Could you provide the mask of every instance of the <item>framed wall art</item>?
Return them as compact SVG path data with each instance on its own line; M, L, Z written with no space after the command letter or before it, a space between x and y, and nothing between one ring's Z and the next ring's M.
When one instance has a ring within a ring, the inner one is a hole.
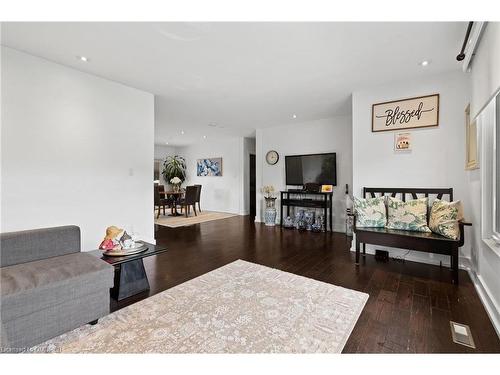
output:
M412 146L411 137L411 133L395 133L395 137L394 146L395 151L410 151Z
M372 107L372 132L379 132L397 130L403 130L417 128L434 127L439 125L439 94L424 96L373 104Z
M222 157L217 158L197 159L197 176L222 176Z

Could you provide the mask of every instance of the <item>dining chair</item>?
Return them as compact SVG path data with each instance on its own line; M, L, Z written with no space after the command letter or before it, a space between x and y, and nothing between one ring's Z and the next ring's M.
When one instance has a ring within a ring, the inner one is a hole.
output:
M154 209L158 208L158 213L157 218L159 218L161 209L163 206L163 215L165 215L165 207L169 204L169 200L164 197L165 196L164 194L162 199L160 192L160 189L158 185L154 185Z
M163 185L158 185L160 196L161 200L162 199L166 198L165 193L165 186Z
M195 186L187 186L185 190L184 198L180 201L181 209L185 210L185 214L186 218L190 212L190 207L192 206L196 217L197 215L196 208L195 206L197 195L198 188Z
M198 203L198 211L201 213L200 201L202 185L200 184L193 185L197 187L197 192L196 203Z

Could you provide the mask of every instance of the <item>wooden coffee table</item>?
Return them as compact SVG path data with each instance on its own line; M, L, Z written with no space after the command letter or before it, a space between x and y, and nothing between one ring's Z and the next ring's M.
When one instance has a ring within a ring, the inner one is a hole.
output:
M89 253L100 258L109 264L115 266L114 286L111 290L111 297L119 301L142 292L150 289L150 288L143 262L143 258L159 254L168 250L165 246L155 245L142 241L148 248L148 249L140 253L122 257L109 256L103 255L103 250L94 250Z

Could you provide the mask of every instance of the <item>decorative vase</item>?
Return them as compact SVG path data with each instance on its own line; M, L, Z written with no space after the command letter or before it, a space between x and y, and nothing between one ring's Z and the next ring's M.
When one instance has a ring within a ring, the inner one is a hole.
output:
M297 224L297 228L299 231L303 231L307 230L307 224L305 220L304 219L300 219Z
M288 215L284 221L284 225L283 223L284 228L290 229L294 228L294 220L289 216Z
M299 228L299 222L303 220L304 216L304 211L303 209L299 209L299 210L295 212L295 226L298 230Z
M312 228L312 224L314 223L315 212L313 211L306 211L304 214L304 220L306 223L306 228L309 232Z
M321 231L325 231L326 229L325 224L326 226L325 221L325 217L324 215L320 215L319 218L321 226Z
M275 226L276 219L277 213L275 208L273 207L266 207L265 212L265 225L268 226Z
M180 184L173 184L173 191L177 193L178 192L180 191Z
M320 217L317 217L314 224L312 224L311 229L314 232L320 232L322 231L321 227L322 228Z

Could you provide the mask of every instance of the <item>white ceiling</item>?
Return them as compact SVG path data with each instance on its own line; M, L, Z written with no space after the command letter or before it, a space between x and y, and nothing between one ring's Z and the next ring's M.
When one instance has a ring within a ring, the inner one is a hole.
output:
M202 140L202 136L229 135L251 136L257 128L298 121L311 120L350 113L350 95L354 90L395 80L407 79L409 83L422 77L461 68L455 59L464 37L466 23L333 23L2 23L2 44L69 66L156 94L155 143L160 144L182 145ZM431 60L431 64L424 68L418 64L423 60ZM86 64L75 57L83 55L91 60Z

